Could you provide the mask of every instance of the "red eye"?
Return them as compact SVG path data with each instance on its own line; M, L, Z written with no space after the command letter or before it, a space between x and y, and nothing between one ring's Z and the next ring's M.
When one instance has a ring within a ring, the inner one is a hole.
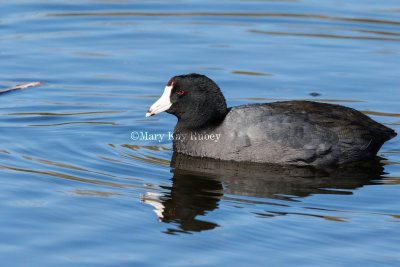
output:
M177 92L179 95L183 95L184 94L184 90L180 90Z

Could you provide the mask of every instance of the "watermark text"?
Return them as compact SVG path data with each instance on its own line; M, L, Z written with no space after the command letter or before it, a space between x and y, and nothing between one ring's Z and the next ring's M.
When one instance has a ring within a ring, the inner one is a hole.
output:
M130 137L132 140L139 141L147 141L158 142L160 143L164 141L171 141L175 140L180 141L189 141L187 140L196 141L205 141L218 142L221 137L221 133L201 133L197 132L183 133L175 133L170 131L166 133L154 133L147 131L132 131Z

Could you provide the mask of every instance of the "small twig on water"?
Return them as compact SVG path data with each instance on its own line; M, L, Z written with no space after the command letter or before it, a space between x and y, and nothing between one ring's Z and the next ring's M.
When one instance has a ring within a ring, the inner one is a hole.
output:
M44 84L40 82L30 82L32 83L20 84L22 85L17 85L14 87L0 90L0 94L11 92L17 90L21 90L42 85Z

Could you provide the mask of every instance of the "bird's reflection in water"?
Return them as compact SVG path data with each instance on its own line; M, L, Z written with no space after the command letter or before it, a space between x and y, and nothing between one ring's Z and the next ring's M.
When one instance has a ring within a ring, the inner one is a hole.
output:
M158 217L159 221L177 224L180 229L168 229L166 233L187 232L209 230L219 226L215 223L202 220L198 217L218 208L218 204L224 195L253 197L266 199L275 199L291 201L299 197L306 197L312 194L352 194L352 190L370 184L379 179L383 173L383 166L378 159L368 162L322 168L291 166L215 161L210 159L199 159L174 153L171 162L173 176L171 187L161 186L170 192L165 194L148 193L142 197L142 201L155 207L155 211Z
M172 229L167 229L168 233L200 231L213 229L219 225L195 217L205 215L207 211L212 211L218 207L218 203L223 195L223 187L220 181L212 178L208 175L204 175L201 173L197 173L180 169L175 169L171 171L175 174L172 178L172 187L161 186L170 191L168 194L148 193L141 198L143 202L153 205L159 221L170 223L178 223L180 230Z

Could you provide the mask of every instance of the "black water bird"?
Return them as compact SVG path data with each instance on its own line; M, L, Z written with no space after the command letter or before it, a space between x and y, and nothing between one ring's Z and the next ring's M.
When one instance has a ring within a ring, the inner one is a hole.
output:
M339 164L370 159L374 158L383 143L397 135L393 130L373 120L355 109L339 105L306 101L285 101L281 102L249 104L227 108L226 101L217 84L207 77L199 74L187 74L173 77L168 83L160 99L153 104L147 112L146 117L165 111L174 115L179 119L174 130L173 150L186 155L224 160L266 163L305 165L324 165Z

